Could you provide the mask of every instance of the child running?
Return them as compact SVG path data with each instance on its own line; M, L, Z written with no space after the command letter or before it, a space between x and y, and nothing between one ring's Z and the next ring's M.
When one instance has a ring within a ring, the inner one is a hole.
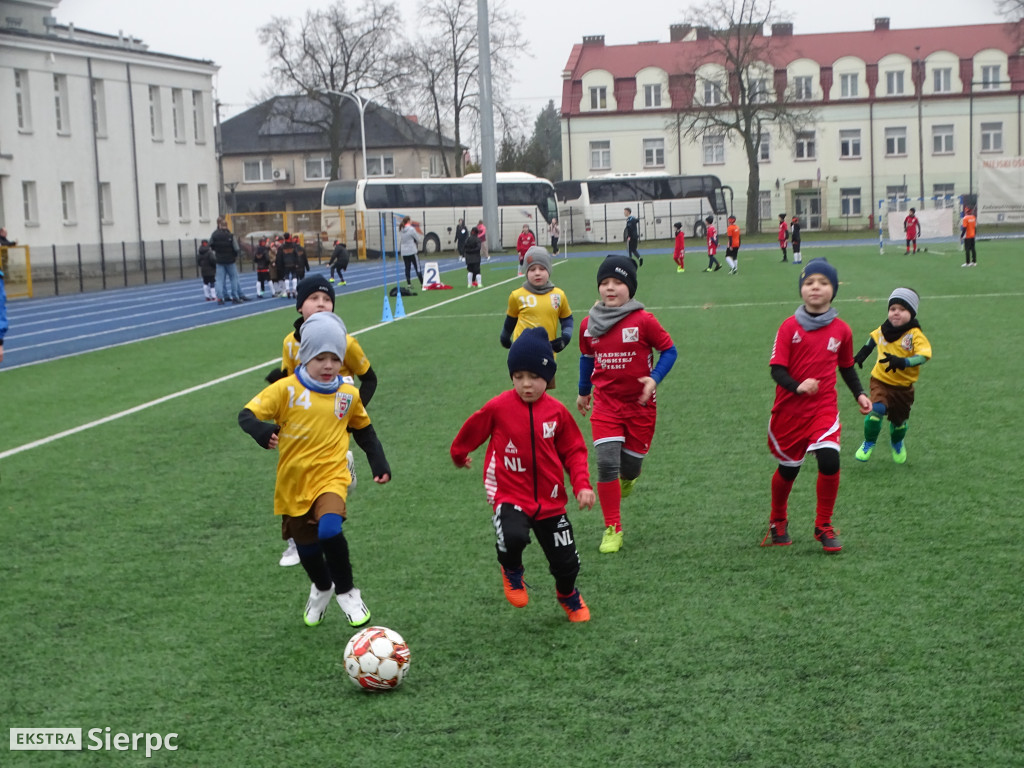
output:
M675 230L673 258L677 266L677 273L685 273L685 268L684 262L685 258L685 235L682 230L682 222L675 222L674 227Z
M455 466L467 469L471 463L470 453L487 440L483 477L496 537L496 548L506 598L514 607L526 607L529 597L524 579L523 551L529 543L531 529L545 554L556 586L556 598L571 622L588 622L591 613L575 585L580 565L572 527L566 512L567 497L564 477L567 472L580 509L592 509L596 499L590 483L586 445L578 426L565 406L545 392L557 368L546 332L539 327L525 330L512 345L508 355L508 368L514 387L487 402L465 422L449 449Z
M313 315L301 326L300 365L294 374L271 384L249 401L238 415L239 424L262 448L279 450L275 496L275 514L281 517L282 538L295 540L301 562L312 583L304 611L304 624L314 627L322 622L333 595L353 628L367 624L371 615L354 583L348 544L341 527L347 515L347 495L350 479L348 466L338 458L348 449L349 431L368 459L375 482L383 484L390 480L390 466L356 389L340 375L348 338L344 324L334 313L322 312Z
M500 343L506 348L510 348L515 339L527 328L540 327L544 329L555 352L563 350L571 340L574 323L566 293L549 281L553 263L550 255L542 246L533 246L524 255L524 264L527 279L522 286L512 291L508 300L507 314L500 337Z
M517 240L517 250L519 263L518 274L521 277L524 273L524 268L523 264L525 255L528 250L536 244L536 239L528 224L523 224L522 231Z
M631 494L642 469L642 463L650 448L656 425L656 388L672 368L678 354L671 338L655 317L633 298L637 289L637 267L630 258L610 255L598 267L597 280L600 299L581 322L579 377L577 408L585 418L589 412L598 468L597 493L601 504L605 529L599 549L601 553L614 553L622 548L621 502ZM652 367L655 350L659 353L657 364Z
M771 375L776 384L776 395L769 424L768 445L779 464L771 480L771 506L769 530L760 544L786 546L793 543L788 531L788 498L807 453L814 453L818 463L817 494L814 534L826 553L839 553L843 547L832 524L840 477L840 423L836 387L836 367L865 415L871 411L871 405L854 368L851 330L831 305L838 290L838 273L834 266L821 257L810 261L800 272L798 286L803 303L780 327L776 335L770 361Z
M880 432L883 418L888 417L893 462L903 465L907 460L907 451L904 444L910 412L915 399L915 383L919 377L920 367L932 357L932 348L917 319L920 297L913 289L898 286L889 297L887 319L881 326L872 331L867 342L853 358L860 368L877 345L879 358L871 371L869 383L871 411L864 419L864 441L854 456L863 463L870 459Z

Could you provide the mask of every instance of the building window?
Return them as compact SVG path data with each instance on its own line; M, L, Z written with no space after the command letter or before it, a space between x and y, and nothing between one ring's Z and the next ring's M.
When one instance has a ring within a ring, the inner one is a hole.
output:
M840 212L842 217L856 217L861 215L861 188L840 188Z
M951 78L952 72L951 68L937 68L933 70L933 89L935 93L948 93L952 91Z
M105 101L105 86L103 80L93 79L91 82L91 91L93 115L93 122L94 132L97 137L105 138L107 135L107 125Z
M846 159L861 158L861 133L860 129L848 129L839 131L840 147L840 157Z
M951 182L947 184L933 184L933 196L936 208L953 208L956 202L954 186Z
M665 158L664 139L643 139L644 165L645 168L658 167L664 167L665 163Z
M24 132L30 132L32 128L29 89L28 72L24 70L14 70L15 99L18 130Z
M858 96L858 73L844 74L840 75L840 91L841 98L854 98Z
M947 125L936 125L932 127L933 154L952 154L954 151L953 136L954 138L954 127L951 123Z
M768 80L764 78L757 78L749 81L748 97L750 103L765 103L769 101Z
M758 148L758 159L759 163L765 163L769 162L771 158L770 143L770 134L766 131L762 131L759 137Z
M307 158L304 163L305 175L305 180L325 180L330 178L330 174L331 162L330 157L320 157L316 158Z
M55 119L56 129L58 134L66 135L70 133L70 115L68 109L67 77L64 75L53 75L54 93Z
M243 166L243 182L248 183L255 183L268 181L272 181L272 165L270 159L262 159L260 160L254 160L244 161Z
M607 109L607 90L605 86L590 87L590 108L593 110L602 110Z
M190 219L190 214L188 188L188 184L177 184L177 191L178 215L179 222L188 222Z
M761 220L767 220L772 218L771 190L759 190L758 197L758 215Z
M983 122L980 127L981 129L981 152L1001 152L1003 148L1002 133L1002 122Z
M611 168L611 158L610 141L592 141L590 144L590 170L607 170Z
M65 225L72 225L76 223L76 208L74 182L61 182L61 192L62 220Z
M703 138L703 153L705 165L713 165L724 164L725 160L725 136L722 134L705 134Z
M908 209L907 188L905 185L890 185L886 187L886 198L891 211L905 211Z
M205 113L203 95L203 91L192 91L192 104L193 126L195 141L198 145L206 142L205 126Z
M714 106L722 103L722 92L719 83L712 80L705 80L703 88L704 94L704 105L709 106Z
M162 113L162 108L160 94L160 90L158 86L149 86L148 92L149 96L149 112L151 131L151 138L156 141L161 141L163 138Z
M113 224L113 209L111 183L107 182L100 182L100 192L99 201L101 224Z
M429 157L429 173L431 178L442 177L444 174L444 165L442 156L434 154Z
M367 156L367 172L369 176L395 176L394 164L394 160L392 155Z
M995 90L999 88L1000 82L1000 75L1001 69L1000 65L984 65L981 67L982 75L982 81L981 86L982 90Z
M648 84L644 86L644 99L645 107L652 108L661 107L661 84Z
M813 85L811 76L798 76L794 78L794 98L798 101L807 101L813 99Z
M174 140L180 143L186 141L185 130L184 98L182 89L172 89L172 116Z
M885 138L886 156L905 156L907 153L907 135L906 128L903 127L885 128Z
M38 209L36 183L33 181L23 181L22 184L24 221L26 225L38 225Z
M200 221L208 221L210 217L209 196L208 184L199 184L197 187L197 197L198 217Z
M166 184L158 183L155 187L156 218L159 223L168 223L168 208L167 189Z
M815 159L816 155L815 140L815 132L801 132L796 134L795 155L796 159L801 160L808 160Z
M904 94L904 72L901 70L897 71L890 71L886 72L886 76L887 94L891 96Z

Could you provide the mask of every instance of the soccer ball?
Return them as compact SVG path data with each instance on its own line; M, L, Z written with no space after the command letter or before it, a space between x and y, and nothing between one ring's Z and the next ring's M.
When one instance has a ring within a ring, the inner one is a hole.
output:
M364 689L373 690L392 690L400 685L408 671L410 663L410 649L400 634L388 628L379 626L372 626L360 630L349 640L344 653L345 669L353 684Z

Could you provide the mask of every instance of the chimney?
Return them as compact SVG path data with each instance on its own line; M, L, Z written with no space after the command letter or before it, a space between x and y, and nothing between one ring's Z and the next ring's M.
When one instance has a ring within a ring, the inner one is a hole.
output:
M888 31L890 28L890 19L887 17L876 17L874 20L874 31Z
M773 37L788 37L793 35L793 23L773 23L771 26L771 33Z
M604 46L605 42L605 38L604 35L585 35L583 38L583 45L591 45Z
M710 39L711 35L711 31L710 27L704 26L698 26L695 30L697 40L706 40Z
M404 115L405 119L415 124L418 124L418 116L414 114L410 114L412 115Z
M677 42L685 40L685 39L692 29L692 25L683 23L679 23L670 25L670 42Z

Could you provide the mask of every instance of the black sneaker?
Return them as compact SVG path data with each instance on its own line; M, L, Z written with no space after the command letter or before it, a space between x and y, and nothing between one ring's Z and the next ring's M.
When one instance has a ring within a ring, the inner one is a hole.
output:
M714 268L714 271L718 271L722 268L721 264L716 264Z
M842 544L831 524L823 527L815 527L814 532L814 538L822 544L824 552L829 553L836 553L840 552L842 548Z
M792 540L787 529L787 521L784 520L780 521L771 521L768 532L762 541L761 546L787 546L792 544Z

